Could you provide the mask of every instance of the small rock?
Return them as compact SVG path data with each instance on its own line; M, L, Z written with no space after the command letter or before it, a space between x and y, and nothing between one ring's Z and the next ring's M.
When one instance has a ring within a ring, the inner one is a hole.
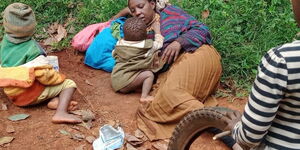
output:
M116 123L114 120L108 120L108 123L106 123L114 127Z
M87 122L87 121L91 120L95 120L95 116L93 112L92 111L88 109L89 110L79 110L71 111L71 113L82 116L82 120Z
M12 125L8 125L6 128L6 132L9 133L14 133L15 131L14 127Z
M157 150L167 150L168 146L168 143L165 141L162 140L158 141L152 144L152 147L156 149Z
M77 147L73 150L84 150L85 145L81 145Z
M75 126L70 127L75 130L80 131L79 127Z
M144 141L141 140L137 138L136 137L129 134L126 134L125 138L127 142L134 146L138 146L141 145Z
M2 108L0 109L5 111L8 110L7 105L5 104L1 104L1 106Z
M60 129L62 130L59 130L60 133L66 135L70 135L70 133L68 131L64 130Z
M92 144L95 140L96 138L93 136L88 136L85 138L88 143Z
M136 148L131 145L132 144L127 143L126 146L126 150L138 150Z
M0 140L0 146L5 145L3 144L7 144L13 141L14 137L1 137Z
M121 126L121 121L119 120L115 120L116 123L114 127L116 128L120 126Z
M69 112L76 115L78 115L82 116L82 114L84 110L77 110Z
M17 114L15 115L9 116L8 119L12 121L16 121L23 120L29 117L31 115L25 114Z
M85 83L91 86L93 86L93 85L89 80L85 80Z
M145 136L143 132L141 130L137 129L134 133L135 137L140 138L138 139L143 139L144 135Z
M86 137L84 135L77 133L76 134L72 134L71 139L77 140L80 141L84 139Z
M76 124L83 127L84 127L89 130L93 127L92 122L90 119L88 122L83 122L79 124Z
M83 111L82 116L83 121L95 120L95 116L93 112L92 111L88 109L89 110Z

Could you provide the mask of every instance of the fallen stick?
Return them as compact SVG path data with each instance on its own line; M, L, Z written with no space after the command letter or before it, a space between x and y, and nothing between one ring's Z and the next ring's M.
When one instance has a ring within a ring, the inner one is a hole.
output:
M96 112L93 106L90 101L86 99L83 93L80 89L80 88L77 87L77 89L78 93L82 96L83 100L89 105L92 110L92 112L96 113L94 112Z
M213 138L213 140L216 140L224 136L230 135L231 131L226 131L222 132L218 134L216 134Z

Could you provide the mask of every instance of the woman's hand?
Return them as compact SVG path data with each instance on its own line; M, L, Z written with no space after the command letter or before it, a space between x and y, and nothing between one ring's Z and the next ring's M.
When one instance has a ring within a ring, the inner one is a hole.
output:
M174 41L166 47L163 53L162 58L163 61L167 61L168 64L170 64L178 58L179 53L181 49L181 44L179 42L175 41Z
M227 127L226 125L225 130L230 130L231 132L234 128L237 122L238 123L241 119L242 114L238 111L233 111L235 112L230 112L226 114L226 118L225 116L224 119L227 124Z

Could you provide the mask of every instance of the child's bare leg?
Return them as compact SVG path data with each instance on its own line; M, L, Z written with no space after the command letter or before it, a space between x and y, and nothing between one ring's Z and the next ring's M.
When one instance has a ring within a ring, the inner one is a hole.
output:
M142 92L140 100L142 102L146 102L151 101L155 98L154 97L149 95L150 92L152 87L154 78L154 74L152 72L148 73L146 76L145 74L146 78L143 83L142 90Z
M142 85L142 93L140 101L142 102L154 100L152 96L149 96L150 90L151 90L154 78L154 74L150 71L144 71L137 75L137 76L129 85L119 91L123 93L129 93L127 92L133 91L141 87Z
M53 109L56 110L58 106L59 102L59 98L57 97L52 98L48 103L47 106L49 109ZM75 110L78 109L77 104L79 103L75 101L71 101L69 104L68 109L66 110L73 111Z
M59 101L57 109L55 114L52 119L52 122L55 123L79 123L83 121L74 115L68 113L67 110L68 107L72 96L75 90L75 88L67 88L62 91L59 96Z

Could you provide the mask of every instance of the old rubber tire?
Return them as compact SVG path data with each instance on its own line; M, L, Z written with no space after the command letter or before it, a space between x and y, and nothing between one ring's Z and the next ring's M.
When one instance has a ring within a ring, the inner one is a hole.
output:
M173 133L168 146L168 150L189 150L189 149L191 145L194 141L204 130L208 128L213 127L223 130L224 129L226 125L224 121L222 118L226 113L227 112L232 112L232 110L227 108L221 107L208 107L210 108L205 108L193 111L187 114L179 123L176 127Z

